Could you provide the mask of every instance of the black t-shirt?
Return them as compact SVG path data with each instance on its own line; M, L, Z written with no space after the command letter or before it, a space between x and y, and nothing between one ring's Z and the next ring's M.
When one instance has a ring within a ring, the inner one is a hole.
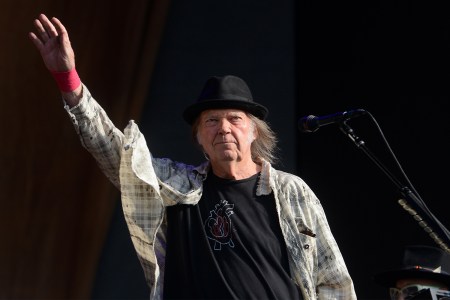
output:
M169 223L164 296L167 299L303 299L298 288L290 278L286 247L282 235L273 195L256 197L258 174L243 180L229 180L218 178L211 171L203 185L203 194L199 204L194 206L178 205L168 209Z

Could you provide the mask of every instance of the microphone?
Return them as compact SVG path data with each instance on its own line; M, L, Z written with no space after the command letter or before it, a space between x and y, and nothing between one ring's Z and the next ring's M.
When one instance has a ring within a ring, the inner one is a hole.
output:
M342 123L350 119L358 117L366 114L368 112L363 109L356 109L352 110L346 111L324 116L319 116L319 117L312 115L300 118L298 122L298 129L302 132L313 132L317 131L320 127L331 124L338 123Z

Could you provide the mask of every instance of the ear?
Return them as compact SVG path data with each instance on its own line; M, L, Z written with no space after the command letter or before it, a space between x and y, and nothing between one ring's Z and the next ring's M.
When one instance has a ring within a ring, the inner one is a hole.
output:
M201 149L199 150L204 151L203 148L204 150L201 139L200 138L199 132L197 130L197 134L195 135L195 139L196 145Z
M255 122L252 119L253 133L253 137L254 137L253 141L257 139L259 135L259 133Z

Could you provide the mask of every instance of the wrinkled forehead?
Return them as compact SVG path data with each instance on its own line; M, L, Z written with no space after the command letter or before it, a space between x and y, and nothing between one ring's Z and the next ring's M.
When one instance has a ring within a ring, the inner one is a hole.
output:
M238 109L210 109L202 111L199 117L201 119L207 117L223 117L239 115L242 116L247 116L247 114L245 111Z

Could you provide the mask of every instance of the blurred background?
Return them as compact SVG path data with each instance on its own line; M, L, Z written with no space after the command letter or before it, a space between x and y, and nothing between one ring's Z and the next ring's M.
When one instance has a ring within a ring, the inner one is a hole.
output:
M232 74L243 78L249 85L256 100L270 109L269 122L278 134L281 160L276 168L299 175L312 187L324 206L331 227L354 281L359 299L388 299L388 291L372 282L373 274L399 266L404 246L412 244L435 245L433 241L397 203L401 195L389 179L335 124L322 127L316 133L300 133L296 126L300 117L312 114L319 116L359 108L369 111L378 123L409 178L431 211L448 229L450 205L446 190L450 165L448 103L450 19L443 2L393 0L385 1L322 1L302 0L192 1L42 0L38 1L4 0L0 2L0 127L3 131L0 150L0 299L148 299L149 291L123 219L119 193L100 172L95 162L82 147L64 110L58 90L27 33L34 30L33 21L40 13L58 17L67 28L76 53L78 74L120 129L133 118L141 128L154 155L193 164L201 163L202 157L192 145L189 128L180 117L183 109L196 100L208 76ZM373 121L367 115L349 121L355 132L389 169L399 173Z

